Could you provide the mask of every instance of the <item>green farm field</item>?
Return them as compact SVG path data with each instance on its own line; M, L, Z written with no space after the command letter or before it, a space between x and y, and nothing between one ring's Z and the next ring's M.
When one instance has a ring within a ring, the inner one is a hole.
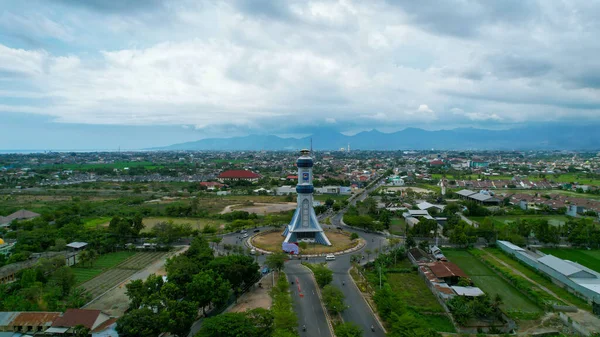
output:
M566 301L584 310L591 311L591 306L587 304L587 302L572 294L566 290L550 281L550 280L542 276L531 268L521 263L516 259L511 257L498 248L485 248L484 251L505 263L515 270L521 273L530 279L542 286L545 287L560 297L564 301ZM490 259L489 261L494 261Z
M509 215L505 216L491 216L489 217L495 224L501 228L510 222L514 222L519 219L523 220L528 219L539 219L548 220L550 225L555 226L564 225L568 219L566 216L560 215ZM480 223L484 221L485 217L469 217L469 219Z
M135 252L116 252L100 255L95 262L92 267L83 267L78 264L72 267L76 280L77 284L83 283L91 279L105 271L112 268L116 266L135 254Z
M457 265L470 277L477 287L493 298L495 295L499 294L504 302L502 306L505 311L509 313L513 312L536 313L541 313L541 309L512 286L497 275L489 268L468 252L463 250L449 250L447 249L443 251L445 255L449 260Z
M546 248L542 248L541 251L546 254L550 254L560 258L578 263L598 272L600 272L600 250L591 250L569 249Z

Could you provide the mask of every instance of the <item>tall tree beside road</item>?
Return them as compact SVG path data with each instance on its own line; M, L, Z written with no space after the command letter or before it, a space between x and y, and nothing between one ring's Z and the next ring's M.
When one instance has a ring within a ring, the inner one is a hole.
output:
M328 268L324 265L312 265L312 269L315 276L316 281L318 285L322 288L329 284L333 279L333 272Z
M363 335L363 330L357 325L351 322L345 322L340 324L339 324L334 328L335 332L336 337L362 337Z
M322 294L324 303L327 310L333 314L337 314L343 312L347 307L344 302L344 295L341 290L336 287L332 285L326 285L323 289Z
M279 252L281 253L276 253L268 255L265 262L268 267L274 270L279 271L284 267L285 262L287 259L287 255L284 253Z
M207 270L195 275L192 280L187 286L187 294L189 298L199 304L205 314L206 307L212 304L217 304L224 303L229 296L230 289L231 287L228 281L224 281L220 276L211 270Z

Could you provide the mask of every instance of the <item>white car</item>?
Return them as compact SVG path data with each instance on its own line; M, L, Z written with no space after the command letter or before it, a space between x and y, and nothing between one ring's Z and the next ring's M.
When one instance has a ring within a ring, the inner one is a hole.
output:
M247 233L243 235L242 238L247 238L249 235Z
M335 255L331 254L327 254L325 258L326 261L330 261L335 260Z

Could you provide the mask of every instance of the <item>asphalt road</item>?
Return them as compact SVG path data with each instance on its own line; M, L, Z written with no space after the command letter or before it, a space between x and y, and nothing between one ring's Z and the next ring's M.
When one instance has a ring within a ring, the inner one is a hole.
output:
M294 309L298 317L300 337L310 337L331 336L321 304L316 291L316 285L309 271L301 265L299 260L291 260L286 263L285 271L290 282L290 288L294 304ZM349 274L351 254L337 255L336 260L327 262L328 266L333 272L333 284L343 291L345 298L345 302L349 306L342 314L344 321L353 322L363 329L364 336L385 337L383 330L366 301L358 289L352 282ZM386 238L381 233L372 233L342 225L341 220L345 211L345 209L334 215L329 214L320 216L319 220L329 215L332 227L343 227L346 231L358 233L366 242L366 246L352 255L361 254L365 257L360 263L367 263L367 255L363 252L367 249L374 251L383 247L387 244ZM237 233L224 235L220 247L224 244L242 245L246 239L240 239L241 234ZM350 204L355 205L357 201L364 201L370 192L382 185L379 181L352 200ZM263 265L266 257L259 254L256 258L259 265ZM326 262L324 258L311 258L309 262ZM373 261L376 256L373 252L368 259ZM307 326L307 331L302 331L303 324ZM261 232L269 227L260 227ZM250 229L248 235L255 234ZM375 331L371 331L371 326L375 327ZM304 297L299 297L301 292ZM299 289L297 282L301 284ZM222 248L218 250L223 252Z
M316 284L313 279L311 273L307 268L302 266L298 260L292 260L287 262L284 270L288 278L290 285L290 291L292 296L294 309L298 318L298 331L301 337L312 337L331 336L330 332L322 305L317 293ZM301 330L304 324L306 327L306 331Z

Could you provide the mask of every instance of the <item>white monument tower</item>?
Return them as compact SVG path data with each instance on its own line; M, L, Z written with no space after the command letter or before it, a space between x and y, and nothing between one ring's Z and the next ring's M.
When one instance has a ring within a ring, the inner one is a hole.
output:
M283 244L292 243L296 243L300 240L304 239L325 245L332 245L318 222L317 217L313 208L313 196L314 188L312 183L313 179L312 172L313 162L309 150L303 149L297 161L298 175L298 183L296 187L297 194L297 207L292 219L282 235L286 237Z

